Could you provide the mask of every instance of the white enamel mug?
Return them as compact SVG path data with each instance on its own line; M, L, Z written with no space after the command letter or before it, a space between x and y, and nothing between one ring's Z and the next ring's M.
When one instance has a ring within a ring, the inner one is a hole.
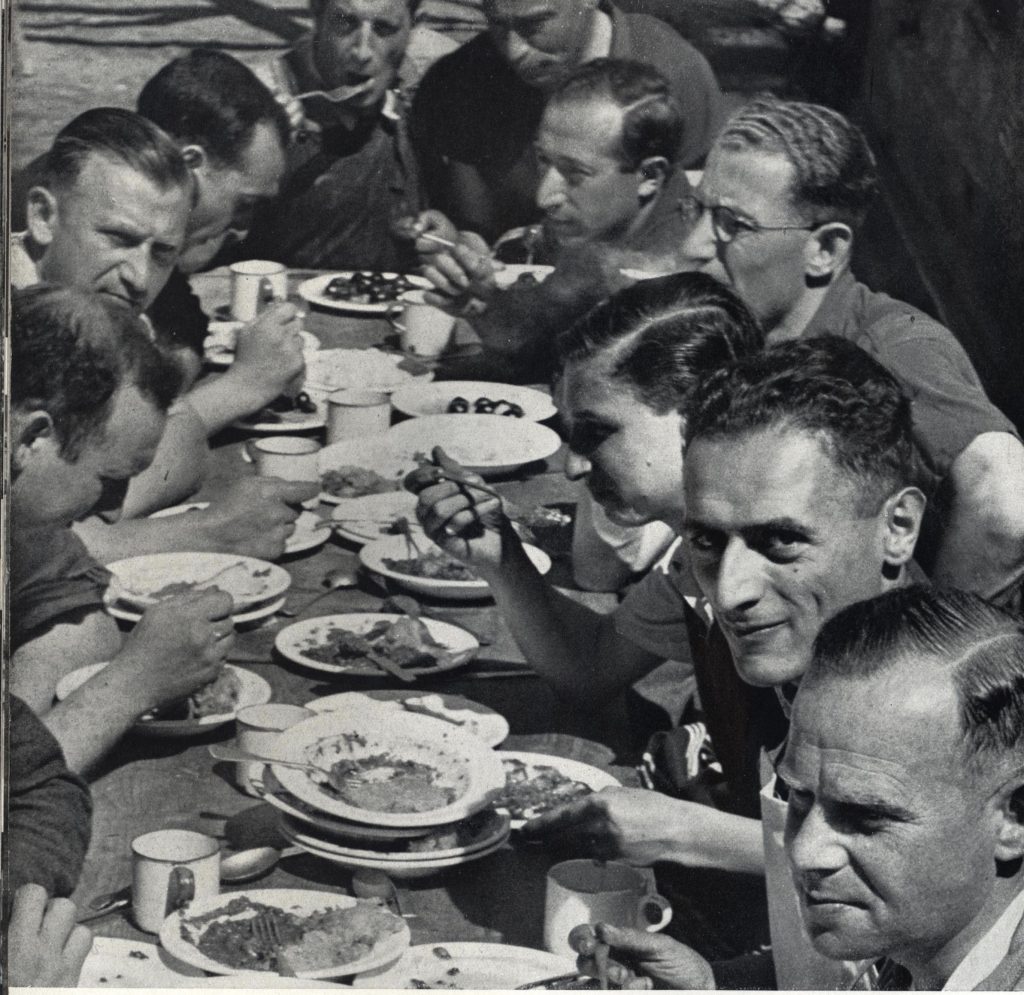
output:
M132 840L132 909L134 922L143 931L157 933L168 915L192 901L217 895L220 889L220 849L217 840L200 833L181 829L168 829L147 833Z
M236 321L251 322L256 318L265 302L287 299L287 270L283 264L264 260L248 260L232 264L229 268L231 275L231 315Z

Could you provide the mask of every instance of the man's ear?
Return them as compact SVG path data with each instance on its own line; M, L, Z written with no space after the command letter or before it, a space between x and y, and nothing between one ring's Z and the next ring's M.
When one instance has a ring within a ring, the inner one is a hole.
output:
M919 534L926 503L925 495L917 487L906 487L887 499L884 511L885 518L884 559L889 566L902 567L912 558Z
M805 270L808 276L816 280L826 279L846 268L849 262L852 251L853 239L852 229L846 224L841 222L826 222L812 232L805 253Z
M28 191L26 208L27 218L27 229L32 241L43 248L53 241L59 210L57 199L51 191L41 186L34 186Z
M34 455L47 448L60 449L52 419L49 413L30 404L27 410L11 410L11 458L13 467L17 470L21 470L30 463Z
M999 804L999 825L997 830L995 859L1002 862L1019 861L1024 857L1024 771L1018 771L1007 783L1000 793Z
M638 179L638 196L641 201L646 201L657 195L665 184L669 170L669 165L666 157L656 156L646 158L642 161L637 171Z
M196 144L190 144L182 147L181 152L184 159L187 165L193 172L204 168L207 163L207 156L204 149L200 146Z

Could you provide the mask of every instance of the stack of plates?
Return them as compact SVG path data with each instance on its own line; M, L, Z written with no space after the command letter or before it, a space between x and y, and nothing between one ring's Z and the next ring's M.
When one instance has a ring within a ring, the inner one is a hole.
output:
M172 595L208 588L217 588L230 594L234 600L233 622L237 625L267 617L283 606L291 578L287 571L267 561L250 557L216 553L190 552L143 555L117 561L107 565L114 577L108 591L108 612L116 618L136 623L147 608Z
M371 709L360 715L348 711L323 713L283 732L269 753L272 758L310 763L324 771L324 777L296 768L271 765L264 771L265 800L280 811L282 833L295 845L312 854L347 867L379 869L398 879L418 878L482 858L501 848L510 834L510 818L488 807L506 781L501 761L485 742L447 721L413 713L403 714L400 728L387 728L380 720L379 710ZM435 808L401 802L409 766L425 775L433 787L444 790ZM340 766L357 768L352 782L377 789L357 804L358 796L340 793L321 783ZM387 785L396 785L391 795Z

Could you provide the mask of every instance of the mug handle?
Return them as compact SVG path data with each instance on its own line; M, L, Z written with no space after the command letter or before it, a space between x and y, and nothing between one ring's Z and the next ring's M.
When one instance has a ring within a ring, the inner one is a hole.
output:
M195 881L193 872L188 867L176 866L172 869L168 882L167 898L165 910L165 916L184 907L195 897Z
M663 897L657 894L646 894L639 899L637 907L637 919L638 927L648 932L658 932L669 924L673 915L673 910L670 903Z
M396 302L389 305L384 317L392 327L397 329L403 334L406 330L405 326L397 320L397 317L403 314L405 309L405 304Z

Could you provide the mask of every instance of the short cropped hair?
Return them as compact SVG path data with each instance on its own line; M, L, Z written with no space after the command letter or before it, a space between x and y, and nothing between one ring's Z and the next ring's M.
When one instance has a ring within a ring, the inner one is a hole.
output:
M924 658L949 671L959 701L961 725L968 757L980 762L1015 753L1019 764L1024 764L1024 622L975 595L955 590L939 590L921 585L894 590L844 609L823 626L814 645L812 661L803 681L805 685L831 677L855 680L886 671L911 658Z
M646 158L663 157L673 166L676 161L683 132L683 123L681 111L664 77L652 67L632 60L602 58L590 61L576 68L549 98L549 104L604 99L623 109L620 157L625 171L635 171Z
M328 1L329 0L310 0L310 9L314 19L320 17ZM411 16L415 16L422 0L405 0Z
M716 147L742 151L752 148L784 156L793 165L796 174L791 191L793 206L820 222L841 221L856 229L862 222L878 184L876 162L862 131L843 115L825 106L762 95L748 103L731 116L715 141Z
M287 115L268 89L248 67L226 53L200 47L168 63L146 83L139 95L137 105L138 112L180 143L200 145L218 166L236 166L251 143L256 126L263 123L274 126L283 147L288 144L289 124Z
M193 179L182 155L175 143L155 124L135 112L116 108L101 107L86 111L75 118L59 132L45 158L44 182L50 190L70 188L75 184L89 156L93 154L119 160L148 179L161 190L180 187L194 193Z
M87 291L41 284L12 292L11 349L11 408L25 410L40 409L49 412L63 456L75 460L88 440L102 434L111 411L114 396L122 385L130 383L162 411L166 411L182 386L180 368L152 343L141 320L123 307Z
M608 376L629 386L643 403L660 414L680 410L698 383L713 371L728 362L762 349L763 335L755 318L733 292L705 274L689 272L638 282L598 305L558 337L556 347L561 366L608 353L613 362Z
M911 407L898 382L868 353L847 340L832 336L785 341L711 374L695 392L686 412L685 438L688 445L697 439L738 437L769 429L800 430L816 438L830 457L857 487L859 512L873 515L896 490L914 483Z

